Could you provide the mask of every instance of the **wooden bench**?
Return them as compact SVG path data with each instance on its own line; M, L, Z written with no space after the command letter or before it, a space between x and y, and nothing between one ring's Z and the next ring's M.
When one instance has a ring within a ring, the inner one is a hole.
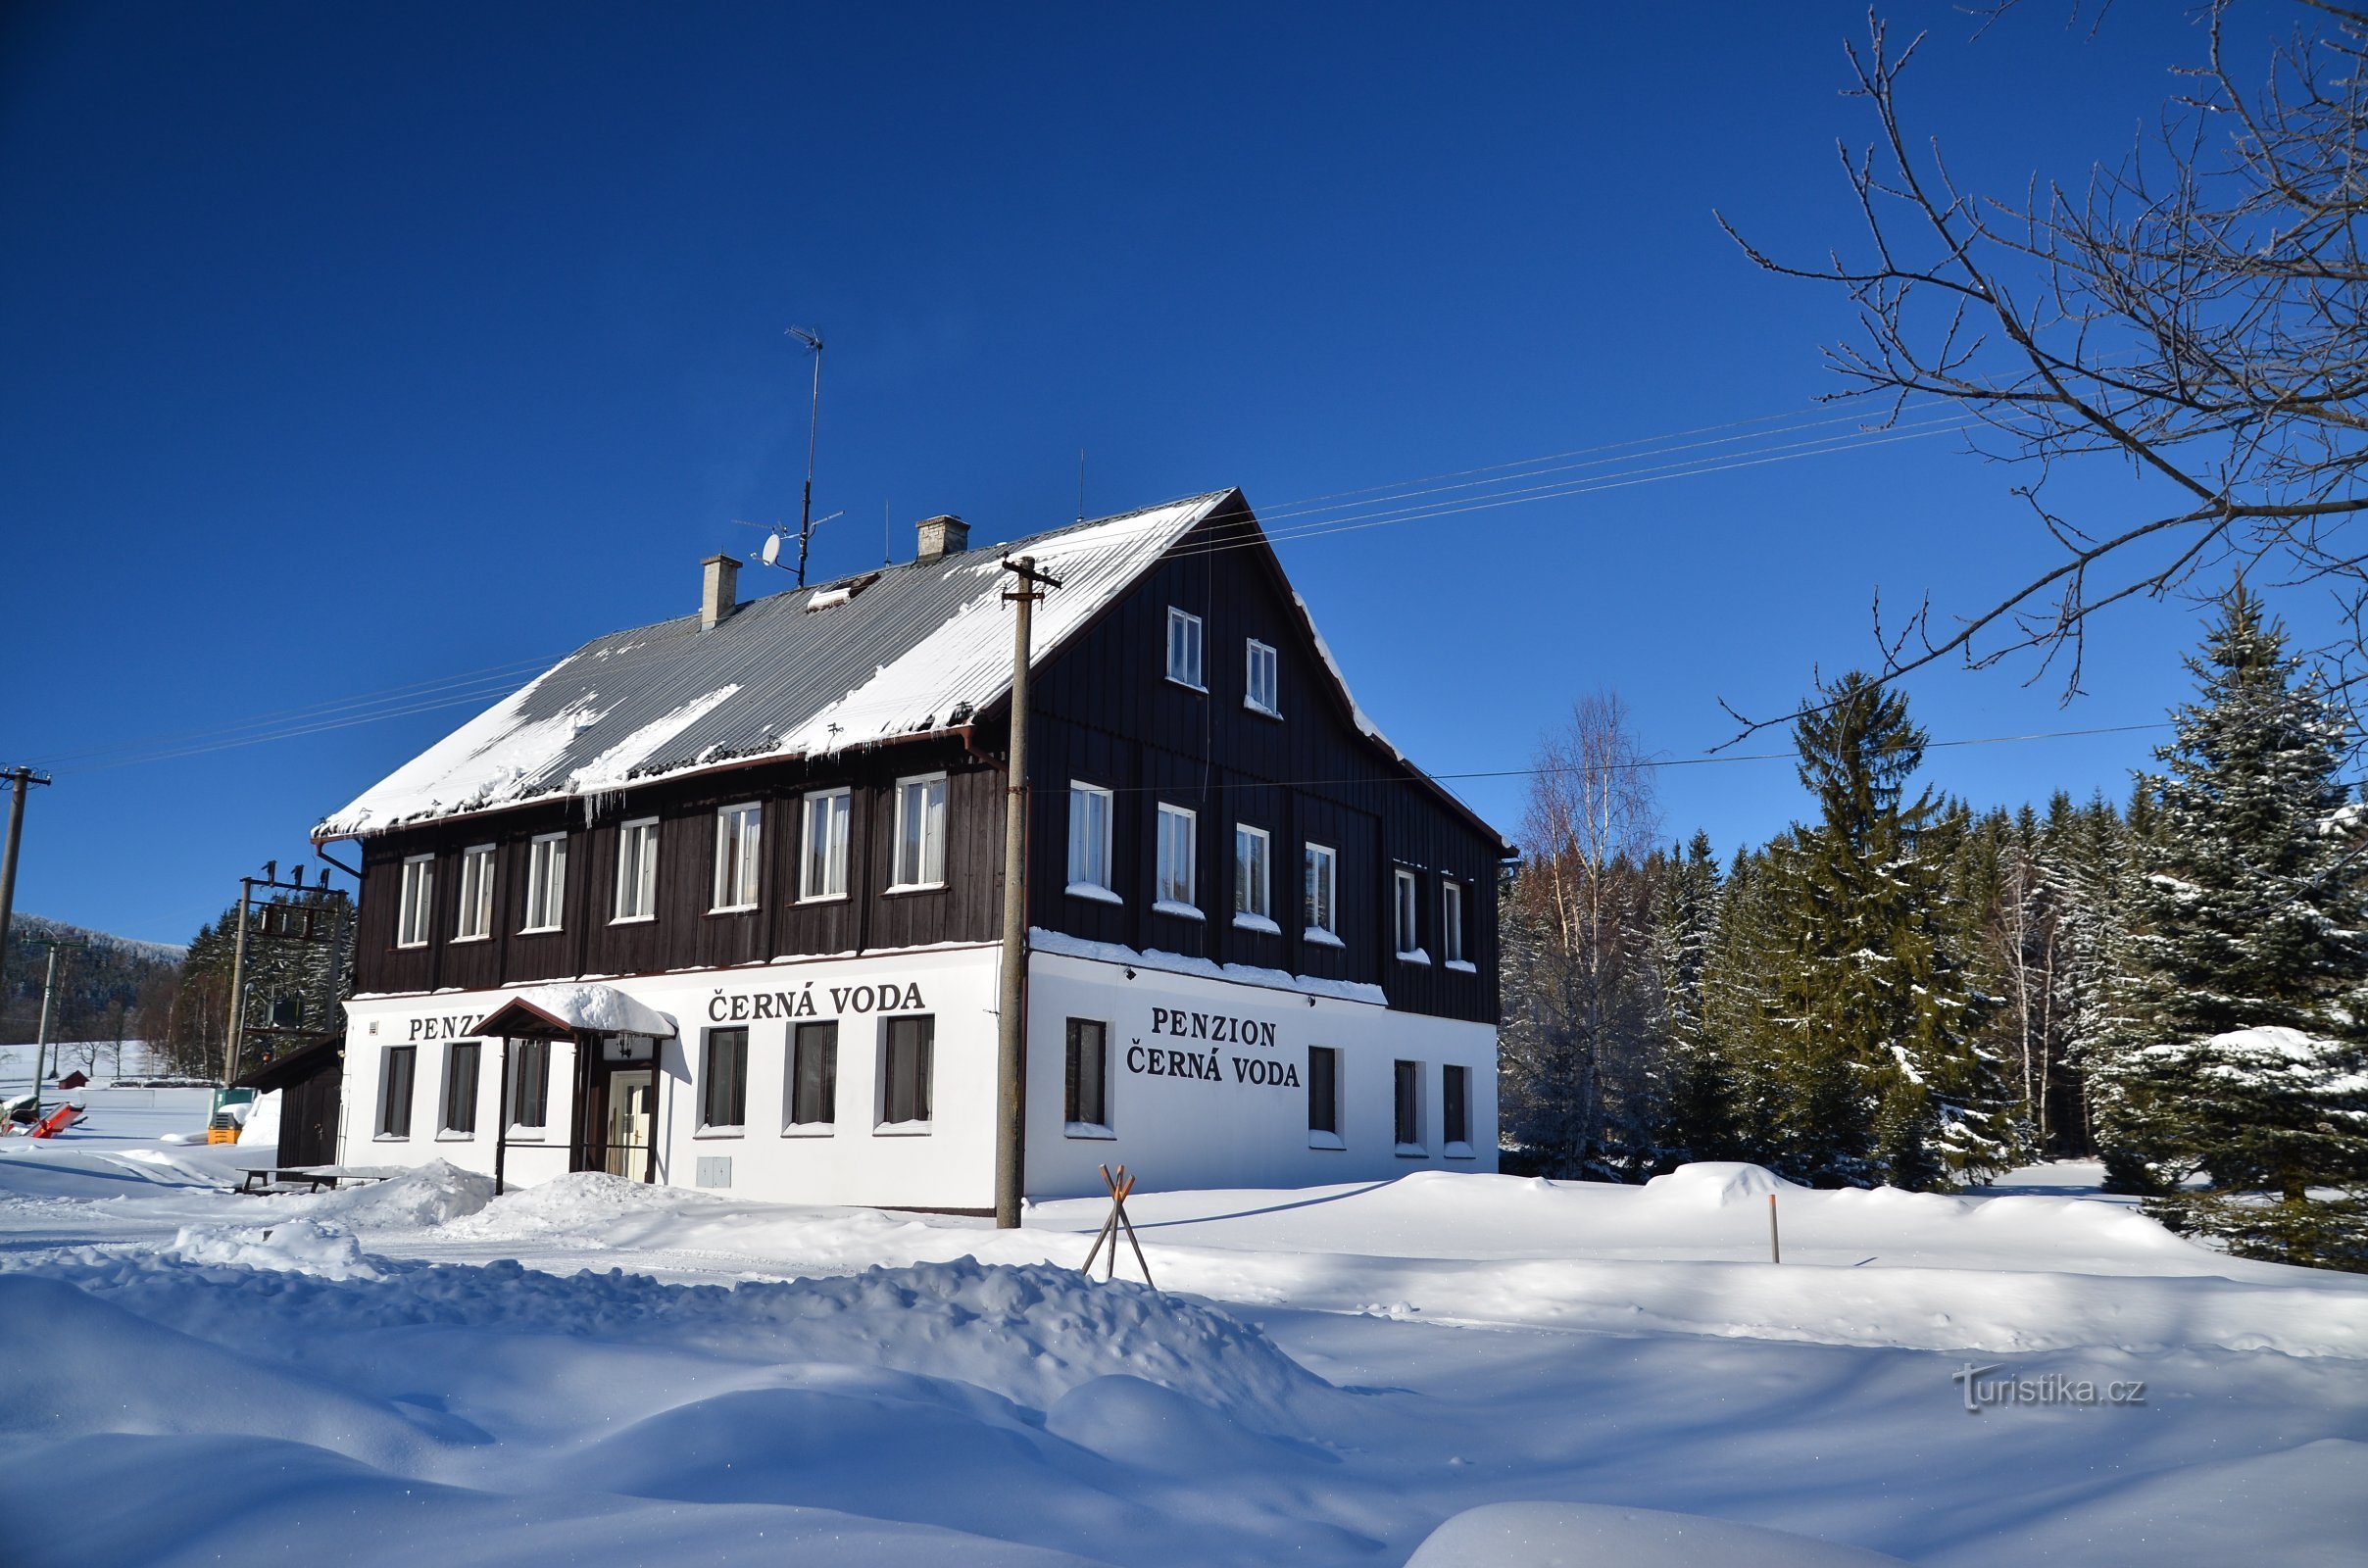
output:
M342 1183L359 1184L386 1180L402 1173L400 1167L376 1167L243 1165L235 1167L243 1176L236 1191L242 1194L263 1195L277 1191L293 1191L300 1185L312 1193L337 1188Z

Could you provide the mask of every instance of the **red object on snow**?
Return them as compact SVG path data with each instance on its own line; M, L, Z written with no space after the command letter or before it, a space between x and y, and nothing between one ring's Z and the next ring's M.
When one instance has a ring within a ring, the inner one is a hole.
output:
M87 1073L78 1069L63 1079L58 1080L57 1087L62 1090L73 1090L85 1087L89 1081Z
M39 1139L53 1138L84 1116L84 1107L78 1103L69 1102L63 1104L28 1131L26 1136Z

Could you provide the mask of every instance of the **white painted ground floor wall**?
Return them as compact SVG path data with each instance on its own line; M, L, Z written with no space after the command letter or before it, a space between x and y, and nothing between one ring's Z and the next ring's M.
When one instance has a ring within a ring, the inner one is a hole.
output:
M1305 1185L1394 1176L1417 1168L1495 1170L1497 1047L1493 1026L1392 1011L1375 1004L1094 958L1037 952L1030 956L1027 1194L1044 1199L1100 1191L1099 1164L1128 1164L1146 1189ZM993 1200L999 950L981 945L603 981L674 1020L679 1035L660 1044L656 1145L659 1181L681 1187L727 1180L735 1195L784 1201L985 1210ZM407 1167L439 1159L485 1173L494 1168L503 1043L482 1040L471 1132L442 1127L451 1047L476 1041L475 1024L515 992L359 997L348 1004L340 1162ZM504 1157L508 1179L524 1186L567 1172L576 1065L571 1045L552 1045L544 1126L511 1126ZM934 1020L928 1121L884 1125L883 1064L891 1018L920 1014ZM791 1044L797 1023L838 1022L835 1110L828 1123L790 1125ZM745 1115L736 1129L702 1126L704 1053L712 1030L748 1030ZM1067 1121L1065 1096L1069 1019L1105 1025L1108 1100L1099 1129ZM1338 1051L1338 1138L1309 1134L1309 1049ZM410 1047L415 1066L408 1136L381 1136L385 1052ZM1460 1146L1444 1142L1443 1068L1465 1068L1471 1139ZM1396 1139L1397 1063L1414 1062L1420 1138L1405 1146Z

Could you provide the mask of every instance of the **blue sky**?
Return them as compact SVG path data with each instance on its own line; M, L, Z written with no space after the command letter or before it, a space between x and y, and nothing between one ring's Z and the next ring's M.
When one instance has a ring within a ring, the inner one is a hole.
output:
M1805 409L1831 385L1816 351L1849 326L1841 298L1754 271L1712 223L1717 207L1769 246L1808 257L1854 232L1833 147L1869 129L1840 89L1862 5L1779 6L1180 8L17 5L0 24L0 603L9 632L0 755L54 767L29 815L18 907L151 939L183 941L266 857L302 858L307 828L468 714L458 707L126 766L90 753L334 702L557 655L594 634L694 609L700 557L760 542L730 518L794 516L805 450L806 365L782 328L814 323L829 341L817 492L820 575L877 564L884 503L902 555L917 516L957 511L986 543L1067 519L1082 447L1095 514L1238 483L1257 506ZM1366 707L1406 752L1441 773L1515 767L1578 692L1616 688L1655 753L1689 759L1732 734L1717 702L1779 711L1812 677L1870 658L1869 593L1969 609L2041 558L2007 473L1941 437L1287 543L1282 551ZM2199 43L2183 8L2117 8L2097 34L2027 6L1978 41L1953 6L1904 5L1896 24L1934 28L1909 99L1967 176L2012 190L2031 170L2075 177L2151 119ZM1911 705L1937 738L2150 722L2180 694L2196 612L2175 604L2117 613L2091 654L2088 696L2066 710L2024 669L1917 679ZM2125 786L2154 736L2124 734L1936 752L1928 776L1981 804ZM1723 851L1780 829L1805 808L1785 763L1666 768L1661 807L1673 837L1705 826ZM1517 779L1459 786L1502 825L1518 823ZM2068 494L2109 519L2133 502L2103 474Z

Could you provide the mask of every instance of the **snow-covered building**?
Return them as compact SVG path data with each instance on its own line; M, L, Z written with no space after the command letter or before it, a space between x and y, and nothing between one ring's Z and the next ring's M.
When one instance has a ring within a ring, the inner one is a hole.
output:
M1498 833L1389 745L1359 709L1239 491L1226 491L974 551L953 517L924 521L916 560L841 581L738 603L731 559L707 561L700 612L596 639L323 820L315 839L360 841L359 993L348 1006L339 1157L350 1165L452 1161L526 1183L582 1168L793 1200L980 1210L993 1203L1003 838L1013 634L1003 561L1026 554L1059 582L1036 610L1028 744L1025 1191L1044 1198L1096 1190L1099 1164L1125 1162L1153 1186L1291 1185L1496 1164Z

